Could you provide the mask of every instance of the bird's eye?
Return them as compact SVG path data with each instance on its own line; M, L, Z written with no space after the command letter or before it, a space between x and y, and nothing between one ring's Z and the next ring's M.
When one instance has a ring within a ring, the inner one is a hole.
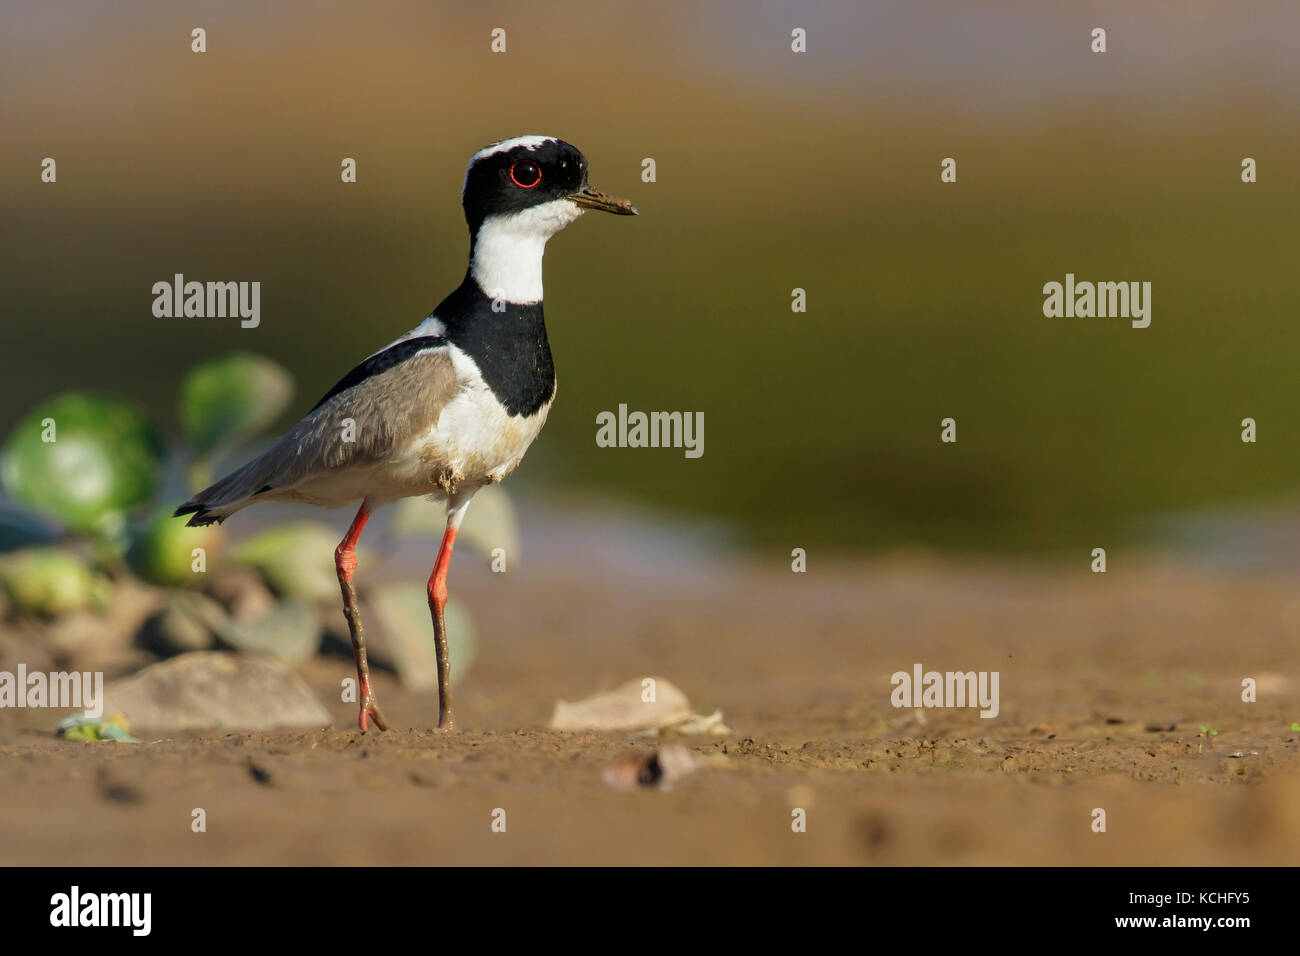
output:
M517 186L527 189L533 188L541 182L542 176L540 167L534 162L527 160L521 160L514 163L510 169L510 175L512 180Z

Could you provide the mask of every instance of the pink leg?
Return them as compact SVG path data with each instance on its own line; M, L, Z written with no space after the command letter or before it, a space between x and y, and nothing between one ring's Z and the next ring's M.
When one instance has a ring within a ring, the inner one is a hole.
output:
M387 730L387 724L377 704L369 674L362 623L357 604L353 578L357 563L355 553L355 546L371 513L368 501L363 501L343 540L335 550L335 560L344 606L344 614L349 626L357 669L360 698L358 723L361 731L366 733L368 718L372 718L379 730Z
M444 610L447 599L446 577L457 533L459 520L449 520L434 568L428 582L428 595L435 633L435 649L438 672L439 706L439 729L448 732L455 731L450 686L450 669L444 617Z

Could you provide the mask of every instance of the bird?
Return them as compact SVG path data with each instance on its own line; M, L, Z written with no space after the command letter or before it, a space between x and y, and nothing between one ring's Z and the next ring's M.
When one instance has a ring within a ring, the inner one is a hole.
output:
M350 526L335 552L335 564L357 668L360 731L388 729L369 674L363 626L354 588L355 547L370 516L384 504L420 495L446 504L446 525L427 589L434 634L439 702L438 730L455 731L444 608L447 598L447 573L458 531L475 492L512 474L543 427L556 393L557 380L543 316L542 260L548 240L589 210L637 216L635 205L590 186L588 160L578 148L553 136L527 135L501 140L479 150L470 159L462 185L462 205L470 237L468 268L463 280L419 325L358 363L266 452L191 497L174 511L192 527L220 523L247 506L265 501L287 501L337 508L360 502Z

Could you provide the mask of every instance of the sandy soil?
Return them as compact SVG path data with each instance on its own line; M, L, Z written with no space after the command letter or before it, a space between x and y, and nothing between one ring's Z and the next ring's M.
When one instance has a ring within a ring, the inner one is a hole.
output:
M599 560L559 567L538 562L498 576L470 560L454 570L452 587L475 610L480 634L477 664L456 691L460 734L438 736L433 695L402 691L391 674L377 679L381 703L397 730L359 736L352 705L334 702L335 727L307 733L182 735L132 744L71 744L48 735L58 714L0 711L0 862L8 864L1300 864L1300 747L1297 655L1300 591L1290 575L1229 577L1151 561L1110 573L898 558L792 574L785 566L628 573ZM618 734L556 734L545 729L555 699L572 700L646 674L667 677L688 692L697 710L721 709L734 736L682 740L708 761L670 790L617 791L602 782L602 770L620 756L655 745ZM891 707L889 675L917 663L939 670L998 670L1002 713L987 720L968 710L902 710ZM335 701L349 661L325 655L301 671L325 701ZM1259 702L1241 702L1240 680L1258 679ZM191 810L206 810L207 832L191 833ZM807 832L791 832L794 807L807 810ZM1107 813L1107 832L1092 832L1092 811ZM497 808L505 810L506 832L491 829Z

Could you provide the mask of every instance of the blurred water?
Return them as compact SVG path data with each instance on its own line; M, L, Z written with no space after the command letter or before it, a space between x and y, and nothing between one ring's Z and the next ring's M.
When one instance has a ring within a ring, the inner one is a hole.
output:
M527 130L557 132L587 150L595 183L638 202L639 220L586 219L556 239L547 258L547 313L561 387L549 424L511 486L526 497L589 495L726 527L755 547L1050 549L1141 539L1143 515L1277 497L1300 485L1292 355L1300 346L1292 258L1300 137L1292 118L1300 92L1300 14L1294 4L787 3L502 5L483 15L452 4L298 4L6 5L0 35L3 320L0 324L0 431L48 393L74 387L132 396L172 423L175 386L193 363L232 349L255 349L291 367L301 388L286 425L362 357L416 324L463 275L466 246L456 193L468 154L486 141ZM1070 271L1087 278L1153 281L1153 328L1043 319L1040 288ZM194 278L262 281L263 325L153 318L150 285L178 271ZM705 412L706 455L595 447L595 415L618 407ZM1241 446L1237 423L1247 414L1264 423L1257 446ZM189 30L201 22L209 30L209 53L189 53ZM488 29L507 24L509 53L488 53ZM358 158L359 183L339 185L340 157ZM1260 183L1239 183L1243 155L1260 159ZM59 183L39 183L39 158L58 157ZM958 158L958 183L938 184L938 160ZM1089 30L1108 28L1109 53L1088 53ZM958 444L938 442L939 419L958 418ZM809 53L789 53L792 27L809 30ZM808 290L809 312L790 312L792 288ZM639 181L644 156L658 161L658 182Z

